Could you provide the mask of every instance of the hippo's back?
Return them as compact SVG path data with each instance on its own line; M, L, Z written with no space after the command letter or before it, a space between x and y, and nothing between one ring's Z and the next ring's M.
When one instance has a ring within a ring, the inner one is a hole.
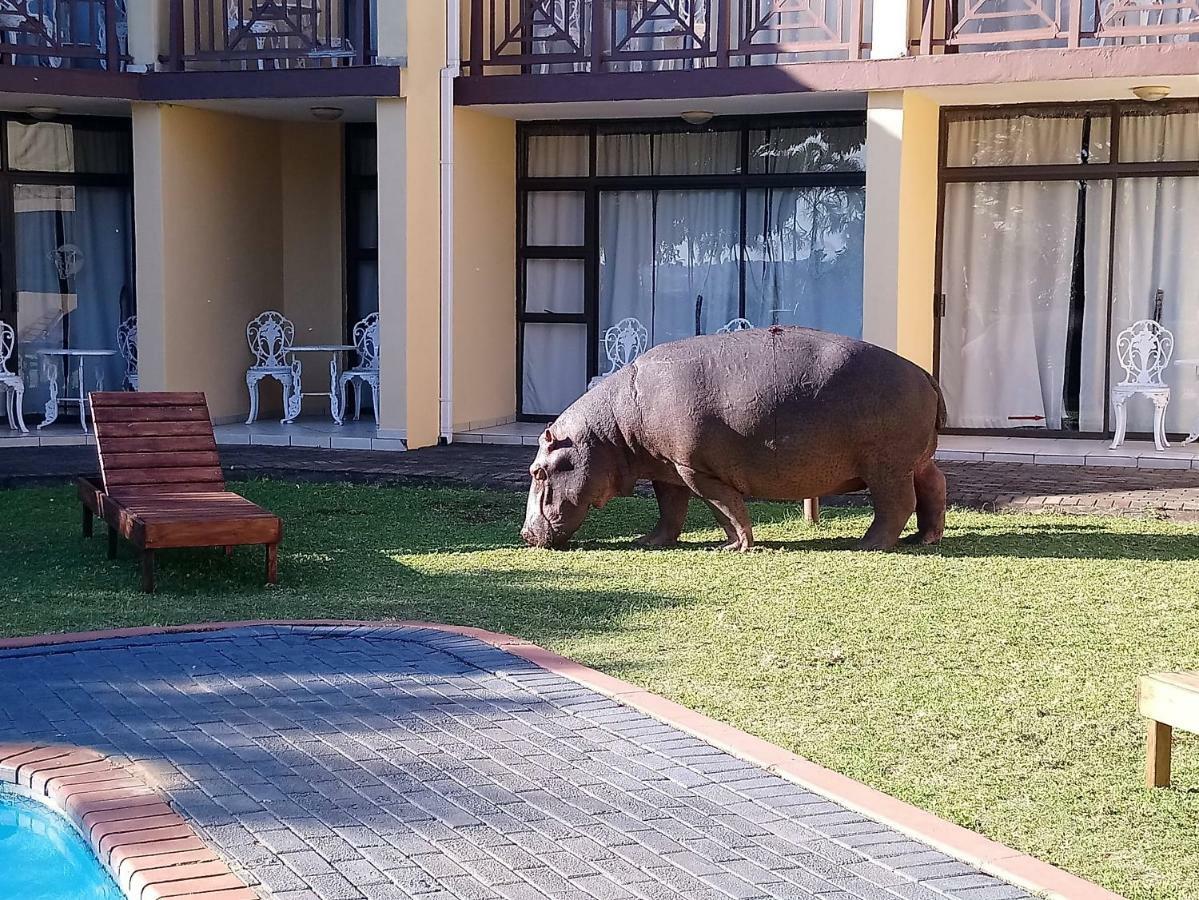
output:
M867 469L880 464L914 467L935 449L940 394L929 376L916 365L876 345L812 329L778 326L684 339L654 347L612 378L612 405L618 417L630 416L650 452L723 477L749 494L782 498L817 495L858 477Z

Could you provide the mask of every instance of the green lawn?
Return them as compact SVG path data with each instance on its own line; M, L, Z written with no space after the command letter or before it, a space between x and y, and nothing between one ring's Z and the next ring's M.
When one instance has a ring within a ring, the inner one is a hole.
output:
M7 635L113 626L253 618L416 618L475 625L517 634L681 702L1133 898L1199 898L1199 741L1181 737L1175 749L1175 789L1142 789L1143 731L1132 697L1136 675L1152 670L1199 667L1199 528L1153 521L952 513L941 549L866 555L850 549L868 523L865 510L832 510L817 530L805 525L796 507L760 503L754 510L761 551L742 556L709 551L720 534L698 504L683 549L659 553L629 550L629 540L653 524L654 505L644 500L623 500L592 516L572 553L525 550L517 542L524 497L511 494L257 482L241 486L248 496L282 514L287 528L278 589L260 587L261 552L241 549L231 562L218 551L161 553L158 595L138 593L136 564L126 544L116 562L106 560L101 526L91 543L79 537L77 506L69 488L0 492L0 632Z

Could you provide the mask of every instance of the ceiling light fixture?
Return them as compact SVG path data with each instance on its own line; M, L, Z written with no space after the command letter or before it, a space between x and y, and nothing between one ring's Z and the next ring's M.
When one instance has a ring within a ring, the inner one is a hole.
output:
M58 116L61 111L59 108L50 106L30 106L25 110L30 116L39 121L48 121Z
M699 110L687 111L681 113L681 118L689 124L698 126L705 125L713 119L714 115L711 111Z
M1171 88L1167 86L1159 85L1144 85L1131 88L1133 94L1138 98L1147 102L1154 102L1162 100L1170 94Z
M310 108L311 115L320 121L331 122L340 120L343 116L345 111L341 107L321 106Z

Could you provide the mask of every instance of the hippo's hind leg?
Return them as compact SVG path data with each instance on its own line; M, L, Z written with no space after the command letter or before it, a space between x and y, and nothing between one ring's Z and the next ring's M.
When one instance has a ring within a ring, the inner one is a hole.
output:
M685 483L691 490L708 504L717 520L725 531L729 541L721 549L733 551L747 551L753 547L752 525L744 498L738 491L718 480L690 469L679 467L678 472Z
M933 545L939 543L943 536L945 524L946 496L946 479L934 462L930 460L917 470L914 475L914 485L916 497L917 532L905 539L906 543L918 545Z
M638 540L638 544L645 547L656 548L673 546L678 540L684 528L691 492L686 486L658 481L653 481L653 487L659 507L659 520L653 531Z
M872 524L857 546L863 550L888 550L895 547L903 530L916 508L917 500L913 476L909 474L878 473L865 479L870 494L875 515Z

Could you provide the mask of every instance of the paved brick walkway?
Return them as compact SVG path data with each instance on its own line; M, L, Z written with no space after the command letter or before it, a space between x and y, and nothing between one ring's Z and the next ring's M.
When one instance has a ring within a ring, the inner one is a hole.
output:
M423 629L265 626L212 633L117 639L0 652L0 740L8 736L89 746L140 762L207 840L249 881L279 900L491 900L551 900L819 898L823 900L1013 900L1030 895L628 707L471 638Z
M1149 470L1113 467L1093 468L1012 463L947 461L940 464L949 482L949 502L961 506L993 510L1016 509L1141 516L1148 513L1181 521L1199 521L1199 470ZM221 453L229 478L268 476L315 481L346 481L419 485L437 484L524 491L528 489L528 468L532 455L530 448L498 445L459 444L405 453L384 453L260 447L227 447ZM94 450L89 447L0 449L0 488L41 483L54 483L96 469ZM842 504L865 502L864 496L835 499Z

